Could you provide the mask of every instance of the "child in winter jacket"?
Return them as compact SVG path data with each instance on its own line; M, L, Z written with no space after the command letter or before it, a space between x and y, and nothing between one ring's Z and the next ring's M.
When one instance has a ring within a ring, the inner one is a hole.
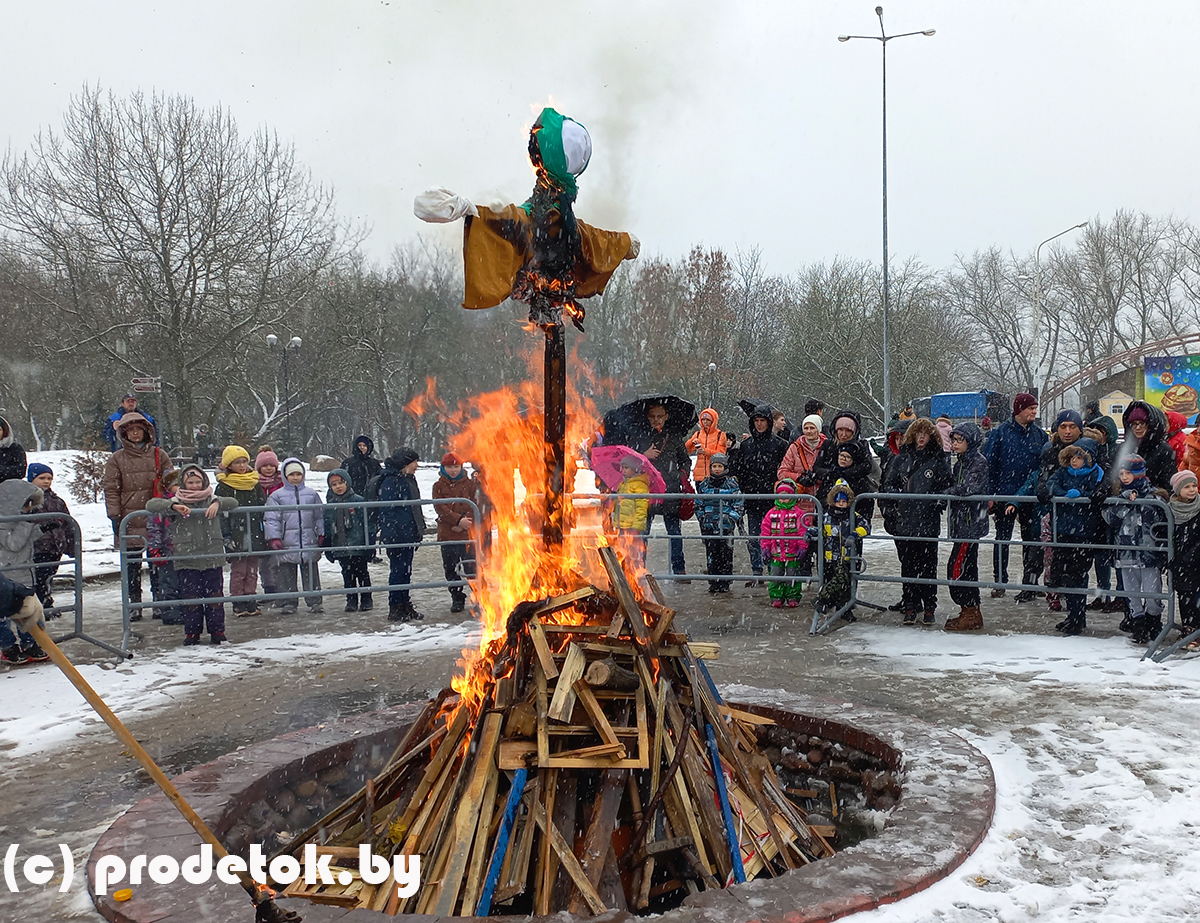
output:
M475 508L469 502L441 502L433 505L437 519L437 537L440 547L445 579L450 583L473 578L475 574L474 544L471 540L475 524ZM478 489L464 469L462 459L452 451L443 455L438 480L433 484L432 495L435 500L457 500L474 501ZM467 588L455 585L449 588L452 602L451 613L464 612Z
M1169 501L1174 521L1174 552L1169 567L1179 602L1180 620L1185 636L1200 628L1200 499L1197 476L1191 470L1181 470L1172 477L1171 482L1173 493ZM1200 639L1189 643L1188 650L1200 649Z
M298 609L297 569L304 589L308 593L321 589L318 567L324 535L324 519L319 509L295 509L300 506L321 504L322 500L316 490L305 485L305 467L299 459L290 456L283 464L284 485L269 496L266 505L270 508L263 518L268 547L278 559L278 591L292 596L283 602L283 614L294 614ZM314 615L323 611L321 595L306 595L305 602Z
M1057 543L1050 564L1049 586L1065 590L1068 613L1067 618L1057 624L1055 629L1067 635L1079 635L1086 626L1085 606L1089 572L1093 556L1093 549L1077 546L1095 542L1102 529L1101 509L1107 493L1103 469L1094 462L1098 448L1094 441L1085 437L1059 450L1059 465L1046 484L1048 496L1077 502L1054 502L1052 508L1052 536Z
M258 587L259 557L266 549L263 512L243 512L223 517L222 528L226 551L231 554L230 568L229 595L249 597L246 601L232 603L235 616L248 617L260 615L260 609L253 598ZM229 444L224 448L216 477L218 482L214 495L220 497L231 497L237 501L239 507L260 507L266 504L266 494L260 483L260 473L251 469L249 453L244 447Z
M1165 512L1157 505L1129 503L1107 506L1103 511L1104 519L1115 529L1116 562L1122 577L1122 586L1129 595L1130 610L1127 625L1134 643L1145 643L1156 637L1162 628L1162 600L1138 595L1142 593L1162 593L1162 569L1166 563ZM1121 499L1129 501L1154 498L1168 499L1167 491L1153 488L1147 477L1146 463L1139 454L1125 456L1119 468L1119 483L1112 488Z
M169 514L169 529L181 599L198 600L223 596L223 567L226 562L221 524L217 518L219 514L237 508L237 501L230 497L215 497L207 475L198 464L184 466L180 475L180 487L173 498L155 497L147 501L146 510L152 514ZM186 646L198 644L201 632L207 627L212 645L225 643L225 609L222 603L191 602L183 606Z
M949 536L955 540L947 567L947 578L953 581L978 582L978 540L990 532L987 501L952 500L949 505ZM951 434L951 482L946 492L961 497L984 495L989 492L991 475L989 462L980 450L983 440L982 431L975 424L967 422L954 427ZM946 621L944 631L976 630L983 627L979 588L952 583L949 590L952 600L961 607L959 615Z
M862 539L870 533L870 521L859 512L851 513L855 493L844 479L838 479L827 494L826 514L823 526L824 579L816 600L816 609L824 614L842 608L850 600L851 580L851 568L860 552ZM840 618L852 622L857 620L849 609Z
M763 553L768 565L768 573L773 577L786 577L795 578L800 576L800 562L807 552L808 544L806 534L809 522L803 510L797 507L795 482L785 478L775 485L774 492L779 495L773 506L763 517L760 534ZM803 590L803 583L798 580L783 581L771 580L768 585L772 608L797 607Z
M40 532L39 523L10 519L0 522L0 573L15 583L32 590L36 583L33 564L35 541ZM0 482L0 517L19 517L23 514L38 511L42 502L42 490L22 478ZM0 648L4 662L18 664L34 661L43 661L49 658L30 635L24 632L14 633L6 616L0 619Z
M626 566L639 574L644 570L645 548L645 535L648 521L649 501L644 498L629 498L621 496L617 498L613 513L614 524L617 534L618 547L626 559ZM620 463L622 478L616 489L617 494L643 494L650 492L650 480L648 474L644 472L641 460L633 456L626 456Z
M326 537L326 557L332 562L338 563L342 571L344 588L351 591L347 596L345 612L370 611L373 607L372 593L358 592L358 588L372 586L367 564L373 550L367 547L367 531L365 509L354 504L364 503L364 498L353 490L349 470L339 468L329 473L327 480L329 491L326 498L327 505L324 511L324 533Z
M261 446L256 456L254 466L259 476L259 483L268 499L272 494L283 486L284 482L278 457L269 446ZM259 577L265 595L273 595L279 592L278 583L279 561L277 556L263 553L259 559ZM283 607L281 600L263 600L259 606L260 611L273 607ZM265 539L265 513L264 515L264 543Z
M733 539L724 537L733 535L743 515L744 504L741 499L723 499L724 495L740 495L741 489L736 478L727 473L728 459L724 453L715 453L708 460L709 474L697 484L696 515L704 538L707 560L707 574L712 575L733 574ZM730 580L714 580L709 582L708 592L712 594L730 592Z
M66 520L57 519L39 522L41 533L35 538L34 553L36 594L46 610L44 618L51 619L59 617L60 613L53 611L54 599L51 590L51 579L58 570L61 556L75 557L75 532ZM28 466L26 480L43 491L43 499L39 512L69 515L67 504L52 488L54 473L48 466L40 463L33 463Z
M173 560L174 550L171 536L169 512L150 514L147 519L147 553L151 568L157 572L158 595L155 601L162 602L180 599L178 588L178 579ZM181 608L177 606L154 607L153 617L162 621L164 625L184 625L184 620ZM160 484L160 496L170 499L177 494L179 470L172 468L163 475Z

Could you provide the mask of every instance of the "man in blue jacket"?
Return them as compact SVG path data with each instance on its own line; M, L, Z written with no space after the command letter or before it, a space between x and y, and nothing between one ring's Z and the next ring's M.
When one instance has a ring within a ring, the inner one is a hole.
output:
M1037 398L1023 391L1014 397L1012 418L994 431L985 448L991 474L991 492L998 495L1015 495L1038 468L1041 455L1048 440L1047 433L1034 423L1038 412ZM1022 541L1023 573L1022 584L1036 584L1043 569L1043 548L1030 543L1040 541L1040 521L1034 504L1019 504L1011 515L1005 511L1010 504L995 504L992 510L996 520L996 542L993 546L993 580L998 583L1007 583L1010 546L1015 521L1019 521ZM1035 597L1035 592L1026 590L1017 595L1017 601L1028 601ZM992 590L991 597L1002 597L1006 590L999 588Z
M121 403L114 413L107 418L104 429L103 435L110 445L110 451L115 452L123 447L121 441L115 430L115 425L125 413L139 412L149 421L155 440L155 445L159 444L158 428L154 418L144 411L138 411L138 399L134 393L128 393L123 396Z

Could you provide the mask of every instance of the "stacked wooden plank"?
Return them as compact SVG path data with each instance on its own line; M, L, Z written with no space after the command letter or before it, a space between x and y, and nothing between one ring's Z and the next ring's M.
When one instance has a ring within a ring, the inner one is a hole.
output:
M675 613L658 599L639 599L610 548L599 553L610 583L608 592L586 585L559 597L521 605L509 621L507 637L488 648L489 662L496 666L477 709L447 691L431 702L409 729L385 768L360 791L290 843L286 851L298 856L310 841L331 856L332 867L357 868L358 843L370 843L377 855L421 855L422 888L404 900L391 885L305 885L302 878L284 893L345 907L366 907L393 914L473 915L660 910L678 904L686 895L767 874L771 877L834 852L784 789L757 744L757 730L770 720L725 706L693 646L672 629Z

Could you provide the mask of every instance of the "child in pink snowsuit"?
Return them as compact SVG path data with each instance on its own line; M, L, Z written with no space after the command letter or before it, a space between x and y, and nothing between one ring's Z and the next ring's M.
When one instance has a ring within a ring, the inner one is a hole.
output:
M796 501L797 485L792 479L786 478L776 483L774 492L780 495L773 506L764 516L761 526L761 547L768 566L768 573L775 577L799 577L801 572L801 562L808 550L807 531L808 519ZM771 607L780 608L786 604L789 608L798 606L804 583L797 581L772 581L768 582Z

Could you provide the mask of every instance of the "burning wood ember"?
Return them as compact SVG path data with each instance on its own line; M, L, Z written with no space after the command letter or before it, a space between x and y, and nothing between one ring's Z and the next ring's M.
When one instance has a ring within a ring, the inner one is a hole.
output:
M825 830L813 827L794 793L789 793L757 742L772 720L725 706L694 648L673 627L674 612L659 601L640 599L610 547L594 552L610 582L607 591L580 580L570 592L516 606L503 634L495 638L468 679L477 688L473 697L446 691L425 706L384 768L365 787L288 845L297 857L310 842L336 866L357 869L359 843L370 843L378 856L421 855L422 888L402 901L393 885L307 885L298 880L285 893L348 908L369 907L381 912L456 915L660 910L678 903L690 893L785 871L833 854Z

